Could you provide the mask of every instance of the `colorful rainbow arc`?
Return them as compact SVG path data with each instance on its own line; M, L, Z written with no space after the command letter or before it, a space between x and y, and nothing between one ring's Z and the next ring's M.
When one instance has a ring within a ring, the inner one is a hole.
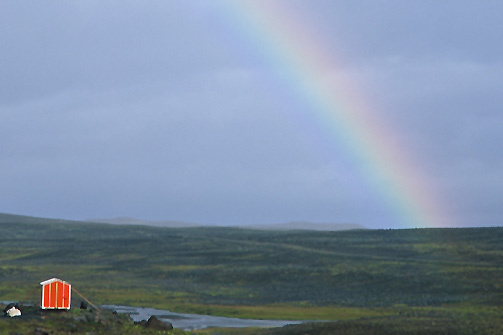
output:
M358 164L365 179L385 198L388 205L399 217L404 227L448 227L452 225L445 203L425 177L420 174L418 162L404 149L396 135L398 130L387 128L383 119L376 117L375 110L364 103L366 99L353 88L350 78L333 75L338 68L334 60L333 51L324 50L325 43L309 31L306 19L295 10L288 1L258 0L245 0L235 1L229 0L226 4L229 16L258 51L277 71L287 85L310 106L310 110L331 141L344 142L345 149Z

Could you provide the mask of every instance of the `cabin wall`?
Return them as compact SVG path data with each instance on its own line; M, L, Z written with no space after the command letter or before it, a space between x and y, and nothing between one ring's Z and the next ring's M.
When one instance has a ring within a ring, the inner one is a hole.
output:
M42 286L41 309L69 309L71 302L71 286L67 283L56 281L55 282L49 283Z

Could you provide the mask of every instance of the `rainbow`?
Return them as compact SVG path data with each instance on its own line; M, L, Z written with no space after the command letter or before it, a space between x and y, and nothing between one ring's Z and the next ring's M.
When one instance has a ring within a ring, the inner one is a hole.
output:
M375 190L402 227L448 227L453 225L452 216L447 209L447 203L438 190L420 170L421 163L404 148L398 129L392 129L376 108L362 92L355 89L358 85L348 76L341 75L345 70L335 61L339 59L334 51L325 49L329 43L324 43L320 34L314 34L310 29L309 20L295 8L295 2L266 0L228 0L225 4L226 18L233 21L232 25L237 27L254 49L275 71L285 85L308 107L306 112L312 117L331 145L344 146L344 150L359 169L360 174L371 189Z

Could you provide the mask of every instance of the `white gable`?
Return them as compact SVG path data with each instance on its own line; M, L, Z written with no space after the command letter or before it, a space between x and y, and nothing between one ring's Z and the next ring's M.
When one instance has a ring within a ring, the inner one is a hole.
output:
M40 285L44 285L49 284L55 282L63 282L64 284L64 281L60 279L56 278L52 278L52 279L47 280L40 283Z

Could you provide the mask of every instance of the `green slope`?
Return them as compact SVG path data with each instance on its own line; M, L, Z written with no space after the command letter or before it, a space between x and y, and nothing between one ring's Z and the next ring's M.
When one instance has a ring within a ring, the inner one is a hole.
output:
M289 333L325 333L370 334L370 328L377 334L496 334L502 331L496 315L503 315L503 285L503 228L376 230L362 230L331 232L301 231L264 231L228 228L191 228L175 229L128 225L124 226L32 218L20 216L1 215L0 227L0 300L39 300L38 283L52 277L59 277L72 283L74 287L96 304L120 304L162 308L182 312L261 318L322 319L348 320L332 324L293 327Z
M270 232L225 228L200 228L172 229L136 226L122 226L87 223L68 223L27 218L18 217L16 224L0 222L0 229L3 237L0 243L0 276L2 280L0 299L6 300L20 298L14 292L26 292L40 281L54 276L62 278L90 291L101 291L105 286L110 288L109 294L116 300L115 291L121 302L102 295L92 297L98 302L123 303L162 303L155 300L156 294L167 297L169 301L211 304L257 305L277 303L303 303L313 305L372 306L377 307L404 304L411 306L433 306L458 303L499 304L503 303L500 280L503 276L503 228L384 230L371 230L332 232ZM139 292L125 296L121 295L124 290Z

